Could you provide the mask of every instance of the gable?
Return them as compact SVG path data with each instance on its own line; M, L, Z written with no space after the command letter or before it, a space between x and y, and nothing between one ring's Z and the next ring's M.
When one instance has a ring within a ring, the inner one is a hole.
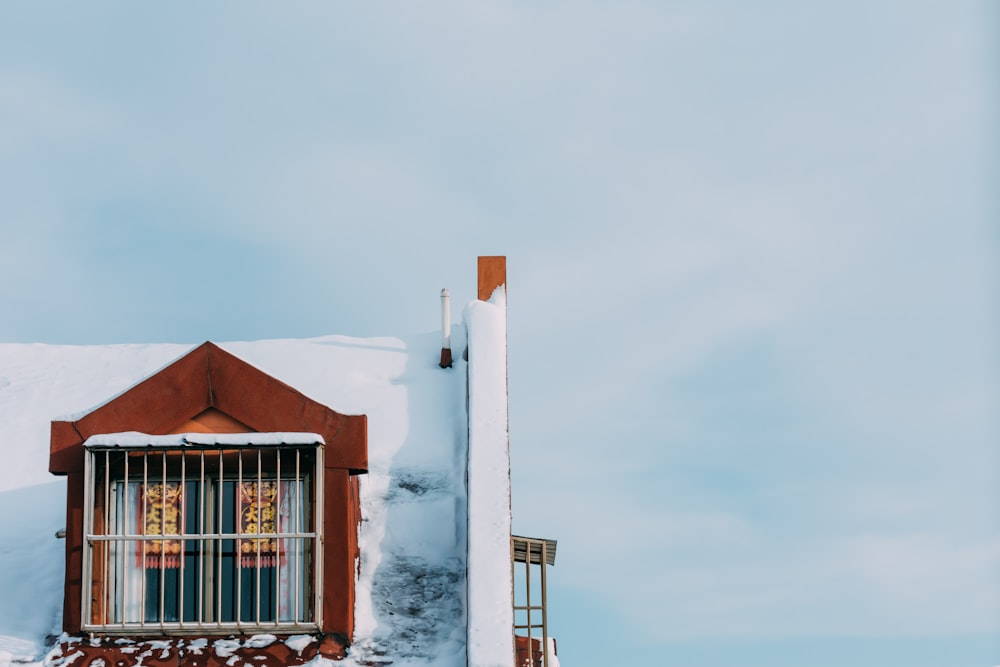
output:
M136 431L156 435L182 432L190 426L192 431L268 432L307 431L321 434L327 443L326 467L344 469L354 474L367 472L367 421L365 415L343 415L321 404L210 342L206 342L166 367L76 420L51 422L49 471L61 475L83 472L83 441L96 434Z
M172 429L169 434L192 433L243 433L255 431L248 426L215 408L210 408L186 421L182 424Z

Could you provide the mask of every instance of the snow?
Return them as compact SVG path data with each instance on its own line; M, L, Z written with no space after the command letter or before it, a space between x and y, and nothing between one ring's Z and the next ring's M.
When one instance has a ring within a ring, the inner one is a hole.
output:
M237 650L241 647L241 643L237 640L233 639L220 639L213 642L213 649L216 655L221 658L229 658Z
M30 657L35 649L35 646L33 642L13 637L0 637L0 664L8 664L12 662L19 661Z
M188 643L187 648L189 652L194 652L199 653L205 649L208 644L208 640L205 638L198 638L193 640Z
M246 641L244 645L251 648L263 648L271 645L277 640L276 636L269 634L258 634L252 636Z
M312 635L292 635L284 640L285 645L292 650L300 654L303 650L316 641Z
M466 409L466 365L457 354L453 369L439 369L440 333L366 340L332 335L309 339L224 343L219 346L340 413L368 415L369 474L361 476L360 574L357 583L355 643L343 665L373 664L390 660L399 667L465 667L466 655L468 513L465 481L470 430L480 436L502 430L502 451L484 462L486 493L501 492L501 518L488 521L490 542L477 545L476 560L499 544L495 538L509 527L509 490L498 477L507 474L505 376L497 376L505 356L505 337L496 337L496 321L503 306L495 303L470 310L485 335L472 357L486 365L487 348L500 357L469 378L480 387L474 409L486 411L490 423L470 429ZM81 407L101 405L189 351L193 346L171 344L87 346L0 344L0 423L4 424L0 489L0 525L0 667L14 663L68 665L76 656L44 655L57 640L61 620L64 544L54 533L65 526L65 482L47 473L50 421L61 415L82 416ZM90 447L151 444L149 435L115 434L89 442ZM317 434L254 434L261 444L317 442ZM495 606L510 610L509 590L501 593L482 590L484 608ZM209 443L225 439L201 433L167 437L176 445ZM456 326L451 333L452 345L460 351L465 346L465 327ZM510 577L506 542L491 560L506 562L505 577ZM304 647L311 637L286 638L289 647ZM232 647L222 639L214 641L216 653ZM488 391L484 385L492 379L502 384ZM475 512L481 518L498 503ZM502 631L510 645L509 622ZM502 398L502 407L487 405Z
M50 477L49 483L0 492L0 623L0 665L35 658L50 642L46 637L58 634L62 599L63 559L64 542L55 538L55 533L65 525L65 482ZM6 443L3 451L18 451L14 443ZM8 476L7 465L0 468L0 476Z
M165 448L169 447L235 445L268 446L325 444L323 437L315 433L281 432L263 432L226 434L206 433L185 433L165 435L153 435L136 432L123 432L110 434L98 434L90 437L83 443L86 448L146 447Z
M556 651L556 643L554 638L549 637L546 647L546 658L545 663L547 667L560 667L559 660Z

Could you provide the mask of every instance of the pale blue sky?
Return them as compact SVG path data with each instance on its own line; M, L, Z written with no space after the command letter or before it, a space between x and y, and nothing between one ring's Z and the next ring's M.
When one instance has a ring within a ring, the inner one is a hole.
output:
M473 298L476 254L509 255L511 415L516 530L561 540L552 586L553 624L566 667L630 663L687 667L990 667L1000 664L1000 511L997 184L1000 180L1000 10L989 1L899 1L874 3L512 2L216 4L7 3L0 12L0 340L87 343L227 340L326 334L385 335L430 331L438 325L438 289L448 287L459 305Z

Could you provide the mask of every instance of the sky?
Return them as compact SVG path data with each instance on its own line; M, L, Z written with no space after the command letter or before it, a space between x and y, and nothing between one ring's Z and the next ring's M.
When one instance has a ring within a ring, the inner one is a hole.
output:
M682 667L992 667L1000 664L1000 339L997 220L1000 213L1000 9L990 1L719 2L478 1L407 3L6 3L0 13L0 341L72 344L223 341L342 334L365 336L427 332L439 327L438 292L447 286L457 307L475 297L475 256L507 254L511 441L515 531L560 540L550 582L551 623L564 665L658 664Z

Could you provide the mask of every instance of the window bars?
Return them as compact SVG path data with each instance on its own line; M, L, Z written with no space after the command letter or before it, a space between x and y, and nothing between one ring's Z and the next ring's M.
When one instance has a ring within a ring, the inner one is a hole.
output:
M182 437L178 445L131 447L118 444L87 444L86 464L83 612L83 630L128 633L193 633L251 630L293 631L318 629L321 605L322 443L295 437L292 444L254 444L250 436L241 444L195 444Z
M546 566L554 565L557 541L552 540L512 536L512 565L515 585L513 606L515 618L514 629L515 667L551 667L550 660L555 653L554 639L550 641L547 619ZM538 584L538 597L533 597L533 580ZM522 570L517 563L525 564ZM539 630L542 636L536 635Z

